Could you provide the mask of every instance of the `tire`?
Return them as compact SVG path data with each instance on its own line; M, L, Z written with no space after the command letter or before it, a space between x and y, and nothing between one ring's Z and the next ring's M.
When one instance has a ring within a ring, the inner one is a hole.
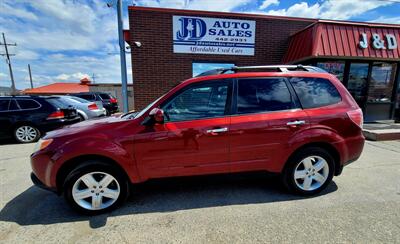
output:
M282 177L283 183L287 189L291 192L299 195L308 196L316 194L320 192L326 188L332 180L335 169L334 159L328 151L322 148L316 147L309 147L303 149L292 156L288 161L283 172Z
M94 161L87 161L70 172L64 182L63 192L66 200L72 208L81 213L88 215L95 215L110 211L122 204L128 198L129 186L128 181L124 174L115 168L115 166L109 165L98 161ZM107 182L101 183L103 179Z
M78 114L80 119L80 121L84 121L85 119L85 118L82 114Z
M15 127L13 134L14 137L17 142L22 143L30 143L38 141L41 135L40 131L34 126L32 125L27 124L23 124Z

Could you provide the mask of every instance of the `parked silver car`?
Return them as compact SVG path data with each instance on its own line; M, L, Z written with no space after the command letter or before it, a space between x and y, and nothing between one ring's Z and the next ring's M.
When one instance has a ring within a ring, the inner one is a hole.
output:
M103 106L101 102L91 102L81 98L72 96L60 96L65 102L66 103L76 108L77 111L81 119L81 120L85 120L98 117L104 116L106 115L106 111Z

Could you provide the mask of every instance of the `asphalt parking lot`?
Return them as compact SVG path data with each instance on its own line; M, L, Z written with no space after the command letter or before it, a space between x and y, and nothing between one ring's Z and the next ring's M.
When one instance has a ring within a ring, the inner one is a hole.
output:
M81 216L69 209L63 198L32 186L29 176L30 171L29 156L35 144L17 145L0 145L0 243L21 243L25 242L46 243L64 242L159 243L207 243L300 242L325 242L400 243L400 141L389 142L367 142L362 156L360 160L346 167L341 177L336 177L328 189L316 197L304 198L287 194L277 182L275 177L262 174L249 174L180 178L152 181L138 185L133 191L133 195L123 207L111 213L93 217Z

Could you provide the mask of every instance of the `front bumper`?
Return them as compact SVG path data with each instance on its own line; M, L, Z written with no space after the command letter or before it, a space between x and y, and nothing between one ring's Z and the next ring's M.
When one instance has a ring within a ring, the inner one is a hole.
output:
M50 187L46 186L43 182L40 181L36 175L32 172L30 176L31 176L31 179L34 185L38 187L52 192L57 193L57 189L55 188Z

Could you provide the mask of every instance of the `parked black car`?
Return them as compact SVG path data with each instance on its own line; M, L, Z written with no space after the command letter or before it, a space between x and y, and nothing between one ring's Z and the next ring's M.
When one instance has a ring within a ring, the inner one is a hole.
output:
M13 138L18 142L23 143L27 143L36 141L47 132L61 127L65 125L81 121L76 109L66 104L58 97L32 96L0 96L0 138Z
M107 115L110 115L119 111L119 108L117 99L111 95L107 93L103 92L86 92L82 93L77 93L71 94L69 95L79 97L92 102L101 101L103 105L107 112Z

